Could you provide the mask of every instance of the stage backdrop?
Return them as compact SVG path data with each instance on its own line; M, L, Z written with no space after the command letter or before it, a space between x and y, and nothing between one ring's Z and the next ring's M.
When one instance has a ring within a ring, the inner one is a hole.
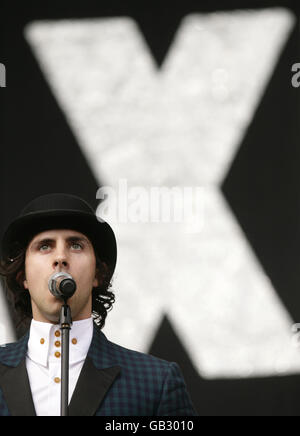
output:
M112 224L118 240L118 262L113 284L117 302L108 316L104 332L111 341L179 363L198 413L205 415L299 415L298 398L300 394L300 352L296 323L300 321L300 215L299 90L292 86L292 65L300 61L298 11L283 2L249 2L242 8L233 2L223 2L221 11L218 2L165 1L159 6L119 1L105 2L29 2L16 6L3 1L0 21L0 62L6 66L6 88L0 88L1 176L1 232L26 203L36 196L52 192L65 192L82 196ZM16 320L6 304L3 285L0 307L0 343L9 342L23 333L15 329ZM101 202L103 191L112 194ZM183 207L187 214L179 216Z

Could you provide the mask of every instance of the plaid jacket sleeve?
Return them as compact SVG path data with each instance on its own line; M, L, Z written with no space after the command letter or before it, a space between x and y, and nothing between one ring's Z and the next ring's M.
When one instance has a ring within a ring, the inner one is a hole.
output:
M179 367L176 363L172 362L169 366L169 370L164 381L162 390L161 399L158 407L157 416L196 416L190 397L187 391L185 382Z

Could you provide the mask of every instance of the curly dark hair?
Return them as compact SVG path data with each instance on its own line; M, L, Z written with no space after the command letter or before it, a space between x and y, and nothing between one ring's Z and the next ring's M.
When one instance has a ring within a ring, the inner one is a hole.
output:
M22 284L25 278L25 267L26 247L19 247L12 258L8 257L0 260L0 275L4 277L6 294L8 302L13 311L12 315L16 322L16 329L22 332L27 329L32 318L32 311L30 295ZM94 321L101 330L104 327L106 318L108 313L112 308L115 301L115 294L108 290L112 287L111 278L112 274L106 263L101 260L95 251L96 263L96 273L99 280L100 286L92 288L92 314Z

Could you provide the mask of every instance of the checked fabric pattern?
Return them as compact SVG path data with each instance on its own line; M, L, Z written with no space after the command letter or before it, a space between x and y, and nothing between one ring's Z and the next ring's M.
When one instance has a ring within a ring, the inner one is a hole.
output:
M112 364L121 366L121 374L112 386L102 405L96 415L109 416L107 415L120 416L128 416L132 415L141 416L186 416L195 415L191 401L187 392L184 380L177 364L168 362L142 353L126 349L107 340L103 333L96 329L89 353L95 365L101 367L110 367Z
M88 356L98 370L119 366L120 372L106 393L95 414L97 416L197 416L195 412L182 375L178 365L152 356L124 348L109 341L103 333L95 325L93 337ZM0 364L16 368L25 357L29 335L27 334L17 342L0 348ZM9 416L10 413L4 398L0 383L0 416ZM82 398L83 403L86 398Z

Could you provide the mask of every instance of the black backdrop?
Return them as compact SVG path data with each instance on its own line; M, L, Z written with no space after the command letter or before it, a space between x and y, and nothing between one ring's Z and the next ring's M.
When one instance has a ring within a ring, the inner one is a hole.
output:
M34 197L48 192L61 191L73 193L82 196L96 206L95 193L98 186L70 128L23 36L24 25L36 19L130 16L136 20L150 48L159 68L168 50L180 21L187 13L278 6L285 6L300 15L300 8L296 2L248 1L241 3L234 1L174 1L166 0L157 4L153 2L126 2L119 0L102 2L86 0L40 2L29 1L17 3L2 1L0 19L0 61L7 66L7 87L0 90L1 178L0 192L1 206L0 225L1 231L26 202ZM270 278L280 298L295 322L300 321L300 278L299 274L300 220L299 200L300 196L299 103L300 92L291 86L291 65L300 60L299 45L299 27L297 23L281 56L242 144L222 187L225 196L263 267ZM193 400L199 413L205 415L300 415L298 400L300 394L300 375L230 380L203 380L193 366L187 352L182 346L166 316L149 351L153 354L166 359L178 361L183 371ZM64 159L72 155L72 167L64 166ZM56 178L51 177L55 168ZM61 160L55 159L59 153ZM81 177L71 177L75 174Z

